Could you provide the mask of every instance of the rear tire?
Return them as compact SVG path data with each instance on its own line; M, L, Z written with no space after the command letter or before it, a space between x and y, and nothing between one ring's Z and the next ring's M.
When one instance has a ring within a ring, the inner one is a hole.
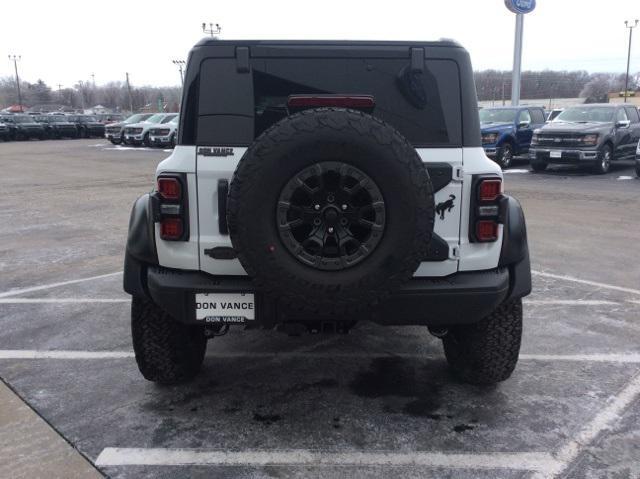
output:
M532 171L537 172L545 171L548 165L546 162L537 160L535 159L531 159L530 162L530 166Z
M452 327L443 338L444 351L449 365L456 376L466 383L482 385L492 384L508 379L515 368L518 359L521 341L523 312L521 299L516 299L502 304L493 312L478 323Z
M173 318L151 301L145 298L133 296L132 300L131 313L131 321L133 344L136 361L140 371L147 380L164 384L171 384L185 381L194 377L199 371L203 362L207 341L202 327L183 324Z

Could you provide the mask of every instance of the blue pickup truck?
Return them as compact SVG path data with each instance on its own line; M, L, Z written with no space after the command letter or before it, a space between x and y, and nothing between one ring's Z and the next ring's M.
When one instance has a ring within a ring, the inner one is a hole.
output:
M481 125L482 144L486 154L503 168L509 167L514 156L526 154L529 149L534 130L545 124L545 113L542 107L520 106L518 107L501 107L481 109L479 113Z

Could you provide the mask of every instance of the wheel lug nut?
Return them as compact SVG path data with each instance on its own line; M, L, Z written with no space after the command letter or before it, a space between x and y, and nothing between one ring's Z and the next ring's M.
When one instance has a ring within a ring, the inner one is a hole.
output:
M313 223L315 226L319 226L321 224L321 220L319 218L315 218L313 221Z
M320 205L318 204L317 203L314 207L315 210L319 210L320 209Z
M349 221L345 218L341 218L340 220L340 224L344 226L346 226L348 222Z
M333 195L328 195L327 197L327 201L330 203L334 202L335 198Z
M333 227L329 227L328 230L329 233L333 233L334 232L334 228Z
M341 208L343 211L347 209L347 205L346 204L342 204L341 207Z

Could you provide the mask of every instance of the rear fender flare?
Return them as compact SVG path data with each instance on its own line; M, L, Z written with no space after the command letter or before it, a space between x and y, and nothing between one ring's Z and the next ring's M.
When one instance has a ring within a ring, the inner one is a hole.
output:
M150 194L144 194L136 200L131 211L125 257L123 282L125 291L130 294L147 296L146 279L146 272L148 265L158 265L158 259L155 241L155 228Z

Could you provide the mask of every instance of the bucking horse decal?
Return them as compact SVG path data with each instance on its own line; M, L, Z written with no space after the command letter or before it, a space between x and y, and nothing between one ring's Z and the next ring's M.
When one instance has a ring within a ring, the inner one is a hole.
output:
M454 207L454 200L456 199L456 195L450 194L449 199L443 202L437 204L435 212L439 215L441 220L444 220L445 216L445 212L450 212Z

